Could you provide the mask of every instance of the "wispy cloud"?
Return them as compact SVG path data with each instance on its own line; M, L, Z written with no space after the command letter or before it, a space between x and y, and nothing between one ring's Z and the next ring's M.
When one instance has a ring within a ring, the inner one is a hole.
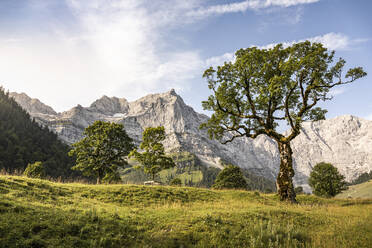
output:
M347 35L339 33L335 33L331 32L323 35L312 37L311 37L304 39L287 42L282 43L284 47L287 47L299 42L304 42L302 41L308 40L312 42L316 42L321 43L326 47L329 49L334 50L344 50L349 49L354 42L354 40L351 40ZM279 43L273 43L262 46L258 46L259 48L263 48L267 49L272 48L278 44Z
M347 35L340 33L334 33L332 32L322 35L308 38L304 39L287 42L282 42L283 46L286 47L293 45L293 44L307 40L314 42L322 43L326 47L331 50L346 50L350 49L355 44L367 41L367 39L350 39ZM215 56L210 58L205 61L208 66L212 65L222 65L224 61L234 61L234 53L226 53L219 56ZM249 47L255 46L261 49L268 49L272 48L279 43L270 43L270 44L259 46L253 45Z
M202 7L198 9L190 11L188 14L189 16L200 17L205 17L213 15L218 15L230 13L244 12L248 10L257 10L272 7L288 7L297 5L308 4L318 2L321 0L247 0L239 2L227 4L215 5L206 7Z

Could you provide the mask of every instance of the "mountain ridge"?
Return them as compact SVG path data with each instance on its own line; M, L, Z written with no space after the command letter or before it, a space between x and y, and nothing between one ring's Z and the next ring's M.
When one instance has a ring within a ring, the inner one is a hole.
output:
M164 145L167 151L187 151L196 155L205 165L221 168L224 163L232 163L249 170L253 173L275 180L279 165L279 156L276 143L268 137L262 135L253 140L246 138L237 139L227 145L223 145L214 140L210 140L205 130L199 130L200 124L207 121L209 117L203 114L198 113L185 103L182 98L173 89L164 93L150 94L131 102L123 98L103 96L95 101L88 107L77 106L67 111L55 114L48 114L42 109L38 114L35 107L29 106L29 101L23 103L21 99L14 98L32 117L58 134L61 139L69 144L73 143L82 138L82 133L85 128L96 120L114 121L123 124L129 135L139 144L142 132L146 127L164 125L168 137ZM323 161L333 163L348 180L352 180L362 173L372 170L372 152L367 149L372 146L372 121L349 115L344 115L330 119L314 122L304 122L301 134L292 141L294 167L296 174L294 180L296 185L303 186L306 191L310 191L307 180L313 166L317 163Z

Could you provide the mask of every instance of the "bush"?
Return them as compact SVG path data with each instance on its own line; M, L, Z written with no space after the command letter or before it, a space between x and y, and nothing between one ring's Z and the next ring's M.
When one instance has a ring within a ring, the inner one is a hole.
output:
M169 184L172 186L181 186L182 184L181 179L177 178L175 178L171 180Z
M343 190L347 189L346 184L344 180L344 176L339 173L336 167L329 163L322 162L317 164L313 169L310 175L309 184L312 188L315 195L319 196L328 197L332 197L339 193Z
M42 163L43 162L38 161L32 164L28 164L24 172L24 175L30 178L44 178L45 176L45 172L44 167Z
M236 166L232 165L229 165L223 169L217 176L216 180L212 186L212 188L217 189L247 189L247 183L240 168Z
M303 194L304 193L303 188L304 187L299 186L294 189L296 194Z

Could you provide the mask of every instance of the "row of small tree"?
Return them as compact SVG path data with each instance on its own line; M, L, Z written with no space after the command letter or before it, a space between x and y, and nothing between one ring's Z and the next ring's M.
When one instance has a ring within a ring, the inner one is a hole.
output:
M119 168L123 168L128 165L128 158L132 158L140 163L136 169L142 169L154 179L161 170L170 168L176 166L171 158L166 156L162 141L166 139L164 127L150 127L145 129L143 133L143 140L139 147L140 151L135 148L133 141L127 134L122 124L97 121L85 129L84 133L85 137L71 146L72 148L69 153L70 156L76 156L76 164L72 169L81 171L85 176L97 178L97 184L104 182L111 182L120 181Z
M344 176L339 173L336 167L329 163L322 162L316 165L310 175L309 184L312 188L315 195L326 197L332 197L336 195L347 188ZM247 182L240 168L233 165L228 165L218 174L212 188L217 189L247 189ZM41 162L35 162L34 164L29 164L24 172L25 175L32 178L43 178L46 176L44 168ZM150 165L150 159L146 160L142 158L147 156L133 149L132 154L138 153L136 156L140 158L143 164L149 164L149 166L143 168L154 179L155 175L163 168L155 162L155 166ZM179 178L174 178L168 183L172 186L179 186L183 184ZM165 169L172 165L168 157L162 157L160 160L164 159ZM296 193L303 193L302 187L295 188ZM153 131L158 131L162 129L156 127ZM150 153L149 149L146 154ZM146 149L145 147L140 149ZM110 179L110 176L106 177ZM118 175L114 177L119 177Z

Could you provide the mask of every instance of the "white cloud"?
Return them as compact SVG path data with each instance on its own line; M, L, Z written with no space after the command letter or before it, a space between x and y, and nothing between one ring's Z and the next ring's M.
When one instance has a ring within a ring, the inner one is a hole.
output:
M351 45L354 42L349 37L343 34L339 33L334 33L333 32L322 35L308 38L289 42L284 42L282 43L284 47L287 47L299 42L304 42L302 41L308 40L312 42L316 42L321 43L327 48L331 50L344 50L349 49ZM267 49L272 48L278 44L279 43L273 43L266 45L257 47L262 48Z
M124 96L131 100L153 92L164 91L170 88L175 88L179 90L187 89L187 81L198 75L202 61L197 50L176 50L168 51L166 46L167 42L163 36L169 26L191 21L180 18L182 12L196 7L197 1L191 1L173 0L171 7L168 1L159 0L158 5L150 6L148 1L136 0L118 0L114 1L96 0L85 1L71 0L66 0L67 5L75 17L74 28L55 25L52 31L30 37L11 37L0 42L0 65L4 87L12 91L23 91L54 107L58 111L65 110L77 104L87 105L103 94L109 95Z
M340 95L346 92L346 89L344 88L332 88L329 93L330 95L334 97L335 96Z
M351 39L347 36L343 34L339 33L335 33L331 32L324 35L312 37L304 39L287 42L282 42L283 46L287 47L299 42L304 42L302 41L308 40L312 42L317 42L322 43L326 47L331 50L346 50L351 49L352 45L358 43L367 41L367 39ZM206 65L211 66L222 65L224 61L233 61L235 56L234 57L234 53L226 53L219 56L215 56L210 58L206 60ZM273 43L261 46L257 46L258 48L263 49L269 49L274 47L279 43ZM249 47L256 46L253 45Z
M337 33L329 33L322 36L318 36L311 38L307 39L312 42L317 42L321 43L326 47L333 50L342 50L349 49L351 45L353 42L349 37L343 34Z
M197 9L198 10L193 10L188 13L189 16L200 17L205 17L213 15L219 15L223 14L230 13L244 12L250 9L255 10L267 8L272 7L288 7L298 5L314 3L321 0L247 0L245 1L227 4L216 5Z
M218 56L211 57L206 60L205 63L208 66L214 66L223 65L225 61L233 61L235 58L234 53L225 53L225 54Z

